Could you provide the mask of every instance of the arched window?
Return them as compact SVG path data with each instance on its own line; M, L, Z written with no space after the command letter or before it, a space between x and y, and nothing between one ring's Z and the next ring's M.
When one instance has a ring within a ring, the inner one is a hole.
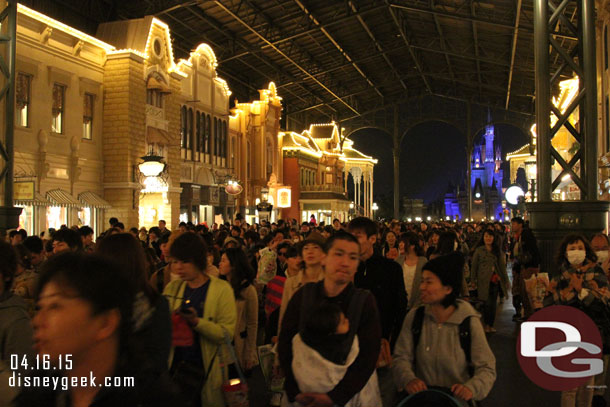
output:
M222 158L226 158L226 138L224 122L223 121L219 121L220 142L219 151L219 156Z
M219 138L218 123L218 119L216 118L214 118L214 144L213 151L214 156L218 156Z
M228 159L228 129L227 122L225 121L223 121L223 133L224 137L223 144L224 154L223 152L223 157Z
M187 149L191 149L193 144L193 113L192 109L188 109L187 124L187 134L186 147Z
M197 111L196 114L196 145L195 147L197 152L201 151L200 150L201 142L201 120L200 122L201 115L199 111Z
M204 113L200 113L199 118L199 127L200 131L199 136L199 149L200 153L204 153L205 145L205 115Z
M211 134L211 120L210 115L206 115L205 134L205 152L210 155L212 150L211 145L212 141Z
M181 141L180 145L182 149L186 147L187 121L187 117L186 119L187 114L186 107L182 105L181 110Z

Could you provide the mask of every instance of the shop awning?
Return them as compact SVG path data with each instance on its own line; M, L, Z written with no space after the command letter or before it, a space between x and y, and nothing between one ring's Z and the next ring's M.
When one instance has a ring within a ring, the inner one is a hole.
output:
M90 191L86 191L79 194L78 198L85 206L95 208L109 208L112 206L101 197L95 193Z
M14 202L15 205L34 206L49 206L53 204L44 196L39 193L35 193L34 198L32 199L15 199Z
M67 192L61 189L55 189L53 190L47 191L47 197L51 204L56 206L71 207L79 207L83 206L80 202Z

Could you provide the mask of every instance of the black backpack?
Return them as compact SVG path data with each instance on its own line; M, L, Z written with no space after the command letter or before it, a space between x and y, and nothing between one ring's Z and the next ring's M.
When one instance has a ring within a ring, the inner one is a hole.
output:
M459 326L459 337L460 345L465 354L467 364L468 368L468 372L471 377L474 375L474 366L471 357L471 340L470 321L471 317L467 317ZM415 366L416 351L422 331L425 307L421 306L417 308L411 328L411 330L413 337L413 366Z

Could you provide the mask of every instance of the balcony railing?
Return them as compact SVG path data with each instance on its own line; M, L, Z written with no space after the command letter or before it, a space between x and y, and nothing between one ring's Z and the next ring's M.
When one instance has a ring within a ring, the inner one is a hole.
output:
M306 185L301 187L301 192L331 192L339 194L344 195L344 189L342 186L329 184L324 184L320 185Z

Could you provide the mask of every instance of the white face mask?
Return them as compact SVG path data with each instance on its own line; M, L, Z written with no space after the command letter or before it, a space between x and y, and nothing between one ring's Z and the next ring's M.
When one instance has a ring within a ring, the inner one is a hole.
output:
M586 251L584 250L571 250L566 252L566 256L569 262L572 266L576 266L580 265L584 262L586 255Z
M599 264L601 264L605 262L608 259L609 255L608 250L600 250L602 251L597 251L595 252L597 256L598 260L597 260Z

